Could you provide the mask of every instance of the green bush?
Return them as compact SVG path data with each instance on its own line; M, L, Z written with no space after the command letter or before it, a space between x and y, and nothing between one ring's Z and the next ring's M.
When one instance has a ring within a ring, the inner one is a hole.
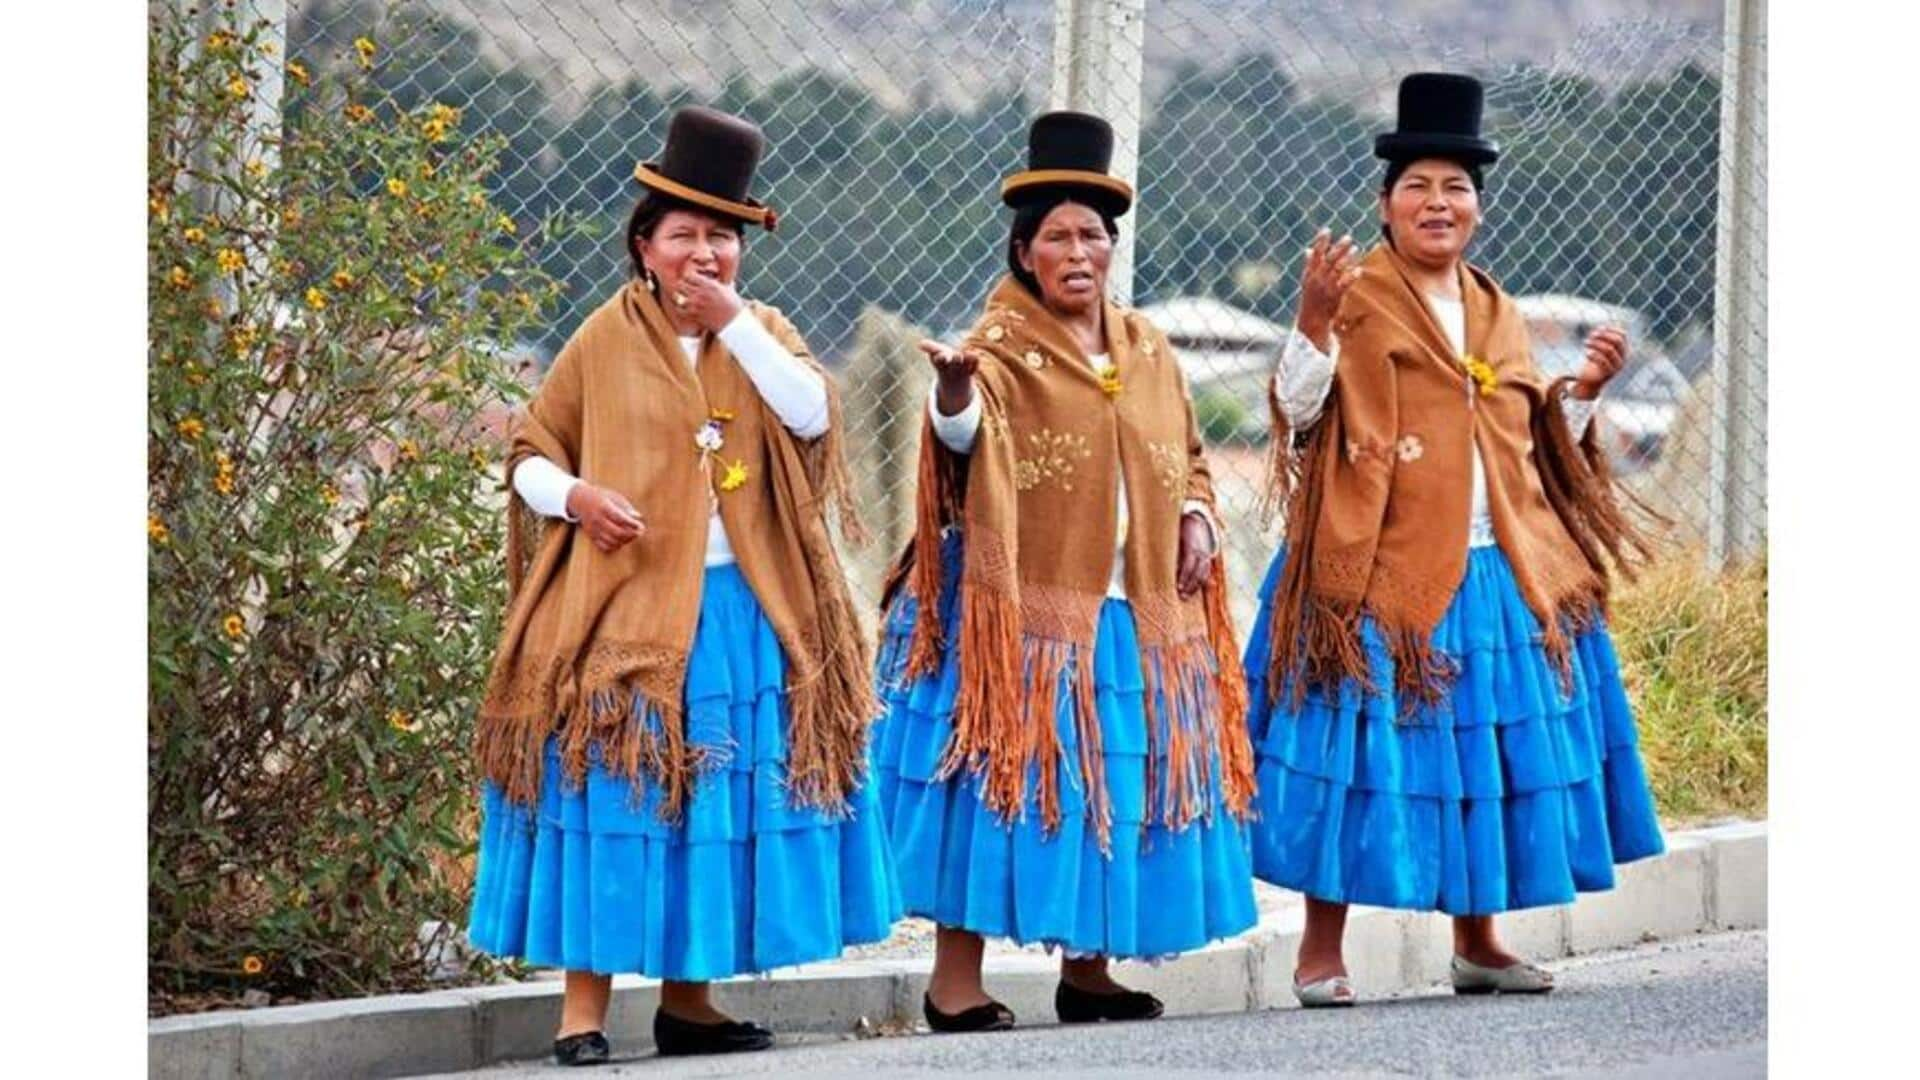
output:
M429 974L415 937L426 920L464 921L474 814L469 731L504 600L496 436L507 405L525 396L509 347L552 299L551 283L529 270L521 228L490 204L484 188L499 142L463 135L457 110L432 104L405 111L371 86L384 46L365 38L342 58L285 57L288 127L267 139L247 123L264 67L281 62L254 27L230 20L210 33L164 4L149 25L149 990L154 1009L189 1008L258 988L277 998L361 993L422 985Z
M1253 420L1251 412L1238 397L1227 391L1217 388L1205 388L1192 395L1195 420L1205 441L1214 445L1246 441L1250 433L1248 429Z
M1768 700L1767 695L1767 567L1764 558L1719 574L1708 572L1698 551L1680 551L1662 561L1616 595L1610 620L1636 709L1642 753L1662 816L1676 825L1728 814L1762 819L1767 815Z

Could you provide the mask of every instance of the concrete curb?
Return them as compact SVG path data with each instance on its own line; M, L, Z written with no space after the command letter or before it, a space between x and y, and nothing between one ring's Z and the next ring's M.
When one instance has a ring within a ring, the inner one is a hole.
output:
M555 980L167 1018L149 1022L149 1077L388 1077L454 1071L547 1054L559 1014L561 987ZM1502 936L1515 952L1540 961L1698 933L1767 926L1767 825L1760 821L1671 834L1666 855L1619 867L1615 890L1584 896L1572 906L1531 910L1501 917ZM721 984L724 1007L785 1032L848 1033L860 1022L910 1024L918 1019L928 960L832 961ZM1291 1007L1291 970L1301 928L1301 909L1291 907L1267 916L1255 929L1156 967L1127 965L1126 982L1160 995L1172 1016ZM1345 954L1360 994L1378 996L1423 987L1445 977L1452 944L1445 917L1356 907L1349 919ZM1051 1019L1057 960L1026 953L989 958L988 977L993 993L1030 1024ZM622 1051L648 1045L658 984L638 977L617 977L608 1029L621 1035Z

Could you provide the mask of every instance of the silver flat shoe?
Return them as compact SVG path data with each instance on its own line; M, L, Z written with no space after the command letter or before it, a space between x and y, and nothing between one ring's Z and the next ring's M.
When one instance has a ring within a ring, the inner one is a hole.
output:
M1457 955L1452 958L1451 971L1452 985L1457 994L1469 995L1499 993L1508 994L1543 994L1551 991L1555 987L1552 973L1543 968L1525 961L1518 961L1504 968L1483 967Z
M1356 1003L1357 996L1347 975L1337 975L1306 984L1294 981L1293 991L1302 1008L1350 1007Z

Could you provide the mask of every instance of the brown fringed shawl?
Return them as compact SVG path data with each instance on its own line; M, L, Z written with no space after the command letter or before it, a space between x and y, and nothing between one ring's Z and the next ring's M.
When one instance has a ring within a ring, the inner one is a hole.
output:
M1545 383L1533 365L1526 327L1509 296L1483 271L1467 266L1462 275L1468 357L1459 357L1392 249L1382 244L1361 260L1362 274L1341 303L1333 328L1340 342L1339 365L1327 405L1299 448L1277 401L1273 401L1274 497L1287 505L1287 562L1275 594L1268 693L1290 685L1296 703L1309 687L1331 688L1347 677L1371 685L1359 629L1363 615L1375 619L1389 646L1403 708L1439 701L1454 674L1450 661L1429 648L1430 636L1464 577L1468 553L1474 443L1486 469L1488 505L1498 543L1512 565L1521 593L1544 627L1544 647L1565 674L1570 671L1570 631L1589 623L1606 602L1609 559L1623 570L1649 550L1616 499L1604 455L1592 431L1577 445L1565 422L1558 397L1571 378Z
M1127 590L1142 649L1149 727L1149 816L1176 828L1213 811L1216 755L1225 803L1237 817L1249 815L1254 784L1245 683L1226 606L1224 572L1218 559L1201 594L1182 600L1175 586L1181 506L1189 498L1213 504L1212 482L1180 371L1166 337L1136 312L1107 305L1104 326L1119 386L1097 374L1070 332L1015 280L1004 278L963 346L981 360L975 384L984 409L972 455L953 456L927 426L923 433L917 524L909 584L921 600L906 669L912 678L938 671L946 647L940 626L941 530L951 523L962 527L965 556L959 580L959 691L941 776L963 769L981 776L984 802L1005 820L1022 813L1031 772L1045 828L1059 825L1062 746L1056 728L1057 691L1064 677L1074 680L1080 775L1094 828L1104 847L1111 832L1091 674L1094 638L1115 552L1117 486L1124 471L1131 520L1124 548ZM1166 757L1166 779L1157 791L1152 766Z
M724 759L726 748L688 746L683 727L683 687L699 611L711 499L717 502L738 565L776 632L789 665L788 794L795 804L842 812L864 771L866 732L879 707L870 685L870 656L828 528L828 502L839 502L843 524L858 533L847 506L839 397L828 379L831 429L822 439L802 443L785 428L717 337L707 334L696 372L686 361L674 328L651 291L634 282L590 315L560 353L515 435L507 470L534 453L628 498L646 522L645 534L608 555L569 525L536 518L512 495L509 517L510 604L476 731L477 754L487 776L522 803L538 796L545 741L556 732L567 775L579 781L595 745L606 767L629 779L647 778L661 785L663 817L677 819L697 772ZM790 352L812 364L805 342L777 310L753 303L753 313ZM709 462L696 446L696 432L711 418L721 421L725 444ZM745 480L726 491L722 478L742 467Z

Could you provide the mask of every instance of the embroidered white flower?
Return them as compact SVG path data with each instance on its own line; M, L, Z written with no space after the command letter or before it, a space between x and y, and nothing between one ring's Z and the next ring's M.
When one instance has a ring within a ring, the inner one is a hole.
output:
M1043 355L1036 350L1028 350L1023 357L1023 361L1029 368L1037 370L1043 367L1045 363L1045 359Z
M1348 440L1345 447L1347 459L1351 463L1357 463L1361 453L1361 449L1357 441L1352 440Z
M1416 435L1410 434L1401 438L1396 445L1396 452L1400 461L1410 463L1419 460L1424 454L1424 442Z
M997 342L1003 339L1005 335L1005 329L1001 326L996 324L988 328L985 332L985 337L990 341Z
M720 423L715 420L708 420L698 429L695 439L696 446L705 453L711 453L716 452L724 446L724 440Z

